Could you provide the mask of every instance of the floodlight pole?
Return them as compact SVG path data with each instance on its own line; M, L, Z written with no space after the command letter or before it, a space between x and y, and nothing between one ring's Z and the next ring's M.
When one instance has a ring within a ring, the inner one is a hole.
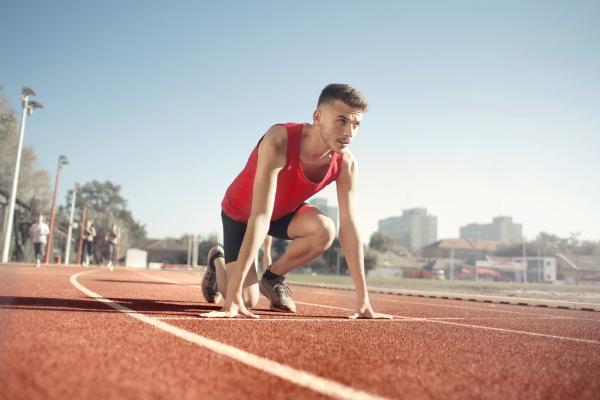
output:
M8 256L12 229L14 214L20 166L25 125L26 115L29 111L30 116L33 109L38 107L43 108L40 104L36 102L30 103L28 99L29 95L35 95L34 91L24 86L21 96L23 100L23 112L18 145L16 162L12 189L8 206L9 206L7 218L5 225L4 239L2 255L2 262L4 263L8 262Z
M55 212L56 198L57 194L57 190L59 179L59 175L63 165L68 163L65 156L61 155L59 158L59 163L56 180L54 194L52 209L51 213L50 230L47 243L46 250L45 259L44 264L48 264L51 245L52 234L53 232L53 227Z
M72 194L73 198L72 197L72 202L70 218L69 225L67 241L65 259L65 265L69 265L71 239L72 233L74 214L75 206L75 202L77 194L77 188L75 188Z

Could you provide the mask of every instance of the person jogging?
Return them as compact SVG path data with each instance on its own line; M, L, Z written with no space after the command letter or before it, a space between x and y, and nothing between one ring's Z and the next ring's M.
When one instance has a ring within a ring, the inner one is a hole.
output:
M114 266L118 257L117 250L117 245L121 236L121 232L117 225L113 224L111 229L109 233L105 236L105 240L108 242L109 248L109 256L108 267L110 271L113 271Z
M224 250L216 245L209 253L207 271L202 282L202 291L207 301L215 302L223 296L226 302L221 310L208 313L205 317L233 317L239 314L254 318L259 318L247 310L257 304L259 290L270 302L271 311L295 312L296 308L284 279L287 273L317 258L332 244L335 236L335 228L332 220L305 201L331 183L336 181L340 218L339 236L357 292L356 312L349 318L392 318L387 315L375 313L370 305L365 280L363 247L356 220L357 161L347 148L357 133L364 112L368 111L368 104L359 91L350 85L330 84L323 89L318 101L317 109L313 114L313 124L278 124L271 127L254 148L244 169L229 187L222 202L222 217L224 233ZM291 241L284 255L269 267L258 282L255 259L267 234L274 237Z
M46 237L47 237L50 231L49 226L44 222L44 217L40 214L38 217L38 222L33 224L32 225L29 230L29 234L33 236L33 241L35 256L36 260L35 267L41 267L40 257L44 255L42 250L47 241Z
M82 265L86 267L90 265L90 255L92 254L94 237L96 236L96 231L93 226L93 221L89 220L86 222L86 226L84 230L84 234L82 244L82 248L84 256L84 261Z

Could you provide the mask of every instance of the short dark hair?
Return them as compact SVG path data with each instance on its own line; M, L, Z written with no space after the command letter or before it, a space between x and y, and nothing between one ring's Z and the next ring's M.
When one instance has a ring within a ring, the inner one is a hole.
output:
M328 104L332 103L336 100L340 100L352 107L360 108L364 112L368 112L369 104L358 90L352 86L347 84L329 84L324 88L319 97L317 108L322 104Z

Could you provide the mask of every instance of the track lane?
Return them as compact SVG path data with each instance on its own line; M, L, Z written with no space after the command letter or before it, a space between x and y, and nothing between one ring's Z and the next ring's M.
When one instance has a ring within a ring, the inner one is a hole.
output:
M113 273L103 270L81 281L101 295L110 296L117 302L152 318L187 318L164 321L168 324L289 366L389 398L448 399L503 398L594 398L600 390L595 373L600 367L598 345L586 343L565 343L555 339L522 337L513 333L488 331L462 326L438 324L418 317L438 318L444 321L504 322L502 317L507 315L512 322L525 320L529 315L476 310L452 308L432 305L402 304L387 299L404 298L399 296L372 295L372 303L398 311L412 311L412 318L389 321L352 321L345 319L355 303L354 293L332 290L329 294L304 292L293 287L295 300L320 305L301 305L297 314L271 313L264 298L258 305L261 320L200 320L200 314L221 307L205 304L198 286L201 277L171 273L142 271L180 284L169 283L130 270L116 269ZM101 303L79 294L73 304L46 303L54 298L66 295L64 280L74 273L73 267L64 273L57 268L33 285L44 301L17 305L36 309L17 309L17 313L34 313L41 320L48 316L66 324L64 329L53 329L58 333L71 330L73 322L81 319L98 323L79 330L88 343L84 346L105 349L86 359L94 368L75 362L72 366L85 382L104 379L111 383L111 390L102 391L106 398L116 398L114 393L135 393L127 390L143 384L149 388L140 389L138 398L152 398L151 394L180 398L236 398L231 393L237 393L238 397L267 398L311 398L315 393L263 373L243 370L250 381L239 377L240 367L234 362L226 362L211 352L184 345L182 339L161 337L160 345L153 345L151 329L140 322L125 324L121 318L134 319L117 311L94 309L90 303ZM60 359L54 371L44 371L49 367L43 363L41 370L56 379L69 371L64 360L70 353L61 346L63 355L45 348L43 354ZM131 348L137 341L139 362L154 371L151 377L143 370L133 375ZM537 319L552 323L558 318L582 312L557 310L556 318L543 309L535 309ZM41 387L51 381L37 378L30 382ZM165 379L174 382L174 387L158 389ZM596 322L583 319L572 323L596 326ZM21 356L33 362L31 352L22 351ZM207 360L216 367L214 371L206 371ZM97 393L88 391L78 398L88 398ZM57 272L64 286L54 284ZM499 311L520 309L514 306L504 306ZM17 360L17 370L24 371L22 360ZM63 397L77 392L61 391ZM70 313L78 317L63 321ZM171 356L171 351L179 355L177 361ZM67 387L58 379L56 386ZM103 339L88 340L89 335ZM454 302L438 300L442 305ZM57 334L50 334L50 344ZM144 343L150 341L150 352ZM52 312L44 312L51 305ZM157 365L169 368L163 371Z
M420 359L437 360L428 366L438 373L433 376L443 376L443 387L453 389L442 394L450 399L456 389L464 395L473 393L469 390L461 392L459 382L471 382L472 387L476 387L490 377L496 377L495 385L499 385L510 376L519 382L511 385L516 389L508 394L515 398L526 398L525 393L534 395L535 391L524 390L523 382L530 375L538 375L530 369L561 369L554 356L534 353L532 361L532 349L554 349L550 354L555 352L570 360L586 360L594 368L598 368L598 347L594 342L592 350L578 343L561 344L551 337L527 338L515 337L516 332L496 332L491 338L489 332L476 332L482 327L472 327L466 324L445 327L442 331L430 327L431 321L412 320L409 327L399 319L390 325L395 328L387 330L382 328L383 321L373 323L378 324L375 336L372 325L363 331L356 324L349 330L350 325L328 321L325 329L322 323L308 324L299 316L294 321L277 323L276 327L265 321L251 321L243 319L231 321L209 321L210 329L205 330L206 321L172 321L172 323L193 330L200 330L211 337L282 362L289 360L292 366L328 376L343 382L360 382L367 391L371 384L384 385L389 390L388 397L398 398L398 387L411 391L417 397L423 395L423 386L412 387L413 381L398 380L407 372L399 369L386 373L386 368L377 368L365 377L364 368L373 365L374 360L356 360L356 354L346 352L351 348L363 348L380 358L374 365L396 364L397 359L382 357L388 353L402 353L407 351L405 346L398 346L396 342L387 342L384 338L401 337L409 332L409 344L420 343ZM334 298L319 303L329 303L332 308L304 305L301 315L344 318L349 314L354 301L354 296L345 297L329 296ZM486 355L483 359L475 358L480 364L512 365L519 378L506 370L488 369L480 365L479 370L468 378L460 374L449 380L445 369L439 366L472 362L473 353ZM449 354L439 354L441 349L422 349L422 343L440 343L440 333L444 339L440 345ZM331 346L332 338L340 337L340 331L345 340L335 347L336 351L331 355L327 348ZM275 337L285 331L286 341L257 335L254 331L271 333ZM248 329L252 339L240 343L238 329ZM299 352L290 348L290 343L303 344L300 348L311 348L311 352ZM544 393L566 393L557 389L561 386L548 382L548 387L554 388ZM509 357L509 361L497 362L506 356L507 350L511 355L514 347L520 356ZM275 318L259 305L258 313L264 317ZM320 368L314 366L316 358L326 360ZM374 336L378 338L379 344L363 340ZM563 310L542 310L540 317L548 317L547 312ZM473 338L465 346L461 345L465 337ZM578 372L577 361L570 369ZM357 361L349 366L348 359ZM294 287L295 300L299 296ZM495 346L491 346L490 339L494 341ZM350 342L359 343L354 347ZM543 379L548 374L542 372ZM504 306L510 309L515 306ZM251 327L243 328L251 323Z

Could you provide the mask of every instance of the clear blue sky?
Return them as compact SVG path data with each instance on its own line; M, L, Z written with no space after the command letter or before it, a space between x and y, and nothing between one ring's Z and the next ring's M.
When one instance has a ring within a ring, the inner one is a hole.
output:
M4 3L0 17L0 83L14 108L20 108L20 86L32 87L45 107L26 121L25 144L33 144L41 165L55 176L58 156L65 153L71 163L62 170L58 198L65 205L65 192L75 184L96 180L120 184L135 218L146 224L150 237L178 236L185 232L221 234L220 202L228 185L243 167L255 143L273 123L310 122L319 92L327 83L349 83L361 90L372 106L351 149L359 161L359 222L365 243L380 219L401 214L402 208L421 206L438 217L438 238L458 237L459 227L471 222L487 223L500 212L523 224L528 239L545 230L562 236L581 230L581 238L600 241L600 3L596 1L431 1L203 2L191 1L29 2ZM335 205L335 191L330 187L321 193Z

